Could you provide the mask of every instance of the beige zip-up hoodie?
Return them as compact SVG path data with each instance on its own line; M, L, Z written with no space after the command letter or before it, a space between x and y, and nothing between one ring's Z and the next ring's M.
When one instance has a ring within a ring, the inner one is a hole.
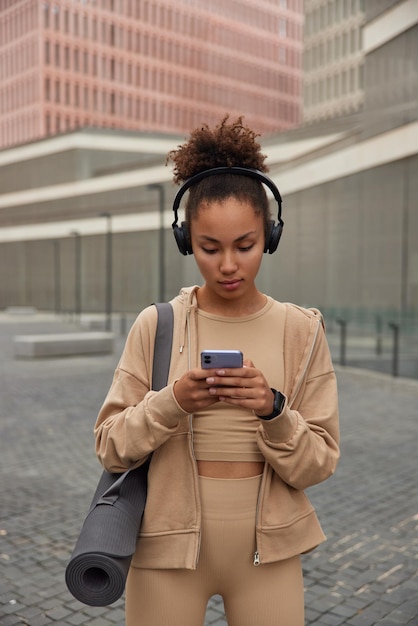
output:
M152 306L141 312L131 329L112 384L96 422L95 430L97 455L107 471L118 472L140 465L152 454L148 478L148 497L136 551L132 561L132 567L157 568L196 568L199 556L201 517L197 467L192 447L192 418L178 405L173 392L174 383L186 370L198 366L196 310L196 286L182 290L172 302L174 313L174 331L168 385L160 391L150 391L157 315L156 307ZM314 510L303 490L324 480L334 473L339 457L339 435L337 385L320 313L313 309L304 309L291 304L280 304L284 318L284 361L285 379L283 392L287 400L282 414L269 421L261 420L257 435L257 444L266 461L260 489L255 523L256 545L255 564L261 564L286 559L313 549L325 539Z

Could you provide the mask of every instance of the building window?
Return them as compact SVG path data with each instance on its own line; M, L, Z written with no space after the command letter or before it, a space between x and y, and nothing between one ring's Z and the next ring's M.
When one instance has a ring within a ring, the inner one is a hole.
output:
M54 20L54 28L55 30L59 30L60 26L60 10L58 6L54 6L53 8Z
M44 12L44 26L47 30L49 28L50 24L50 18L49 3L47 2L45 2L43 6Z
M55 66L58 67L60 66L60 46L57 42L54 47L54 54Z
M44 53L45 57L45 62L46 64L50 64L50 43L49 41L45 41Z
M67 45L64 49L64 65L65 69L69 69L70 67L70 50L68 46Z
M61 81L57 80L55 82L55 102L58 103L60 102L60 96L61 98L60 89L60 82Z

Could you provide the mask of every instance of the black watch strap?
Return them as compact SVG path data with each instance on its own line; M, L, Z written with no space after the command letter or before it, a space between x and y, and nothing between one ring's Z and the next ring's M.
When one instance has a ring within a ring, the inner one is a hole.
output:
M260 419L265 420L270 420L276 417L282 413L285 403L286 399L284 395L279 391L273 388L270 388L274 395L273 410L271 414L265 416L257 415Z

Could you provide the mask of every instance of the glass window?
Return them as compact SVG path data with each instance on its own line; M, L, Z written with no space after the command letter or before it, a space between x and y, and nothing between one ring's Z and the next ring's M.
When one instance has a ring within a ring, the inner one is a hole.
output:
M57 80L55 82L55 102L59 103L60 101L61 94L60 93L60 82L61 81Z
M44 12L44 26L45 28L49 28L50 24L50 10L49 3L47 2L45 2L43 6Z
M70 50L68 46L67 45L64 49L64 65L65 69L69 69L70 65Z
M60 11L59 7L55 5L53 8L54 20L54 29L57 30L59 29L60 25Z
M54 62L56 67L59 67L60 65L60 46L57 42L54 46Z
M50 43L47 39L47 41L45 41L44 52L45 59L45 63L48 64L50 63Z

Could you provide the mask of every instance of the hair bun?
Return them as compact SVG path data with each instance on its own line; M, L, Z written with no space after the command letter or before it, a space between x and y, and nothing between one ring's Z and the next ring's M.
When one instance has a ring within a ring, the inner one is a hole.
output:
M264 172L268 171L268 167L264 163L266 156L261 153L261 146L256 140L257 134L244 124L242 115L234 122L228 123L229 115L226 115L218 125L211 129L205 124L191 132L189 140L174 150L170 151L167 157L167 164L170 160L174 162L173 181L178 184L205 170L220 167L241 167L255 169Z

